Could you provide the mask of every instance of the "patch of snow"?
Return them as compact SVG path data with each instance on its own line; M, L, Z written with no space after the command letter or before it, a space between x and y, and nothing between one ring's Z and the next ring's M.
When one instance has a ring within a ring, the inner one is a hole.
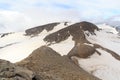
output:
M0 42L2 42L1 45L3 45L13 42L20 42L16 44L14 44L13 45L0 49L0 59L4 59L10 61L14 63L19 61L25 58L30 55L33 51L43 45L45 45L45 41L44 43L43 38L47 35L45 29L40 35L35 37L31 38L27 36L23 36L23 33L16 33L12 35L10 35L0 39Z
M44 38L51 33L55 32L68 26L64 26L64 23L60 23L62 24L56 26L52 31L48 32L45 30L42 31L38 36L32 37L32 38L28 36L24 36L25 33L23 32L14 33L9 35L7 35L4 37L0 38L0 47L7 45L8 44L15 43L17 43L0 49L0 59L4 59L10 61L14 63L19 61L29 56L33 51L41 46L46 45L47 45L46 42L43 41ZM102 54L100 55L99 55L96 53L91 56L90 57L90 58L85 59L81 58L77 58L79 62L79 65L83 68L90 73L91 73L96 76L104 80L120 80L120 70L119 65L120 67L120 61L116 60L111 54L103 50L99 49L96 49ZM120 55L120 38L118 38L117 32L112 27L104 25L99 25L100 29L101 28L103 29L100 31L95 31L96 35L90 35L85 37L92 43L95 43L100 44L100 45L109 49L112 50ZM72 48L73 48L75 43L74 42L72 39L72 36L69 37L69 38L64 41L62 41L59 43L53 44L48 47L50 47L54 50L62 55L67 55ZM91 44L83 43L86 45L94 46ZM86 31L85 33L87 34L88 32ZM69 26L71 24L70 22Z
M53 33L57 31L67 27L72 24L73 23L68 23L68 25L66 26L65 27L64 23L65 22L61 23L58 25L54 27L55 28L47 33L50 33L48 34Z
M74 42L73 40L72 42L72 36L71 36L66 40L56 44L52 44L52 45L48 47L50 47L54 50L62 55L67 55L69 51L73 48L75 43Z
M83 44L93 47L95 45L91 44L85 43Z
M45 44L44 41L41 40L41 37L43 36L38 36L40 37L35 37L28 40L22 41L21 43L15 44L5 48L0 49L0 59L4 59L10 61L14 63L15 62L17 62L25 58L33 52L33 50L34 50L41 46Z
M81 67L90 73L91 73L96 76L103 80L120 80L120 70L119 65L120 67L120 61L116 60L112 55L105 51L100 49L96 49L102 54L100 55L96 54L98 53L93 54L90 58L85 59L81 58L77 58L80 66Z
M112 32L110 33L118 34L118 31L114 28L110 26L105 24L102 24L97 26L107 32Z
M86 37L88 40L89 41L92 43L95 43L100 45L113 51L120 55L120 39L117 34L113 34L109 33L106 32L107 29L103 28L105 29L99 31L95 31L96 35L94 35L86 36Z
M30 37L24 36L24 32L17 32L19 33L14 33L7 35L4 37L0 38L0 47L4 46L8 44L21 42L29 38Z
M77 58L79 62L80 66L90 73L91 73L96 76L103 80L120 80L120 70L119 65L120 67L120 61L116 59L109 53L103 50L99 49L96 49L102 54L100 55L96 54L98 53L93 54L90 58L85 59L81 58ZM87 40L94 44L98 44L115 52L120 55L120 37L119 39L117 34L118 32L114 29L116 28L111 27L108 25L99 25L97 26L103 30L97 31L95 31L95 34L97 35L92 35L88 36L86 35Z

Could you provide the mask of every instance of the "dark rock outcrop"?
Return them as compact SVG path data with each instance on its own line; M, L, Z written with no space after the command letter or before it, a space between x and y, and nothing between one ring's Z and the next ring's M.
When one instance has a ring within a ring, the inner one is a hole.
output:
M59 24L61 23L49 23L51 24L47 24L45 25L39 26L32 28L28 29L24 32L26 32L26 35L36 35L40 33L44 30L48 31L48 32L54 29L54 27L58 25Z
M68 22L64 22L64 26L67 26L68 24Z
M95 32L94 34L95 30L99 31L99 29L96 25L89 22L84 21L79 23L78 23L82 29L82 30L87 31L94 35L95 35Z
M95 49L94 47L88 45L82 44L77 44L68 54L67 56L70 58L73 56L75 56L81 58L87 58L93 54L94 54L96 50Z
M115 59L120 60L120 55L113 51L100 45L98 44L94 44L95 49L96 48L100 48L105 51L111 54Z
M118 32L118 35L120 35L120 26L115 28Z
M91 23L87 22L82 22L78 23L71 25L56 32L50 34L44 38L44 42L45 41L51 44L54 43L52 42L58 43L65 40L70 36L72 36L74 41L75 41L75 44L80 43L85 43L83 42L89 43L89 42L86 38L84 32L85 31L87 31L91 33L89 34L95 35L94 31L97 30L99 30L97 26Z
M17 66L16 65L9 62L10 61L0 60L0 80L33 80L34 76L33 72L25 68Z
M1 60L0 61L0 80L39 80L101 80L96 77L82 69L79 65L78 67L78 61L74 58L71 57L74 56L78 56L76 57L86 58L91 55L96 51L95 47L94 47L87 45L83 44L86 43L90 43L86 38L84 31L88 31L91 35L95 35L95 30L99 30L96 25L92 24L93 23L85 22L86 21L74 24L62 29L50 34L44 38L44 41L49 42L51 45L53 42L58 43L67 39L71 36L72 36L72 40L75 41L75 47L70 51L68 55L64 56L62 56L52 49L46 46L43 46L33 51L33 53L23 60L17 63L13 64L7 61ZM34 36L40 33L44 30L48 31L48 32L54 29L54 27L61 23L52 23L45 25L36 27L29 29L26 30L26 35L32 35ZM64 25L67 26L67 22L65 22ZM9 46L8 44L7 46ZM0 48L2 48L1 46Z
M10 34L12 34L12 32L10 33L1 33L0 36L1 38L6 36Z
M46 46L43 46L37 49L38 50L33 51L33 53L25 59L20 62L16 63L16 64L20 66L25 67L34 72L36 73L34 74L38 74L35 77L36 79L41 80L101 80L97 78L83 70L82 68L77 65L71 60L66 56L61 56L56 52L50 48Z
M16 43L9 43L11 44L7 44L3 46L0 46L0 49L8 47L14 44L18 44Z

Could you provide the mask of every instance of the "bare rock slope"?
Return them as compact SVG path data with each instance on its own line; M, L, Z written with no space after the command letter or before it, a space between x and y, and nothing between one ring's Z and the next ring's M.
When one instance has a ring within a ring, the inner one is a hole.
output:
M34 73L31 71L25 68L17 66L16 65L9 62L10 61L0 60L0 80L33 80L34 76Z
M86 43L84 42L89 43L89 42L86 38L84 32L84 31L88 31L90 34L95 35L95 30L99 30L97 26L91 23L84 21L85 22L76 23L65 28L59 30L46 36L44 39L44 41L49 42L50 42L50 44L54 42L57 43L58 43L67 39L68 39L68 37L72 36L73 38L72 37L73 41L75 41L75 44L80 43Z
M50 48L46 46L43 46L34 51L33 52L30 56L18 63L17 64L17 65L28 68L30 70L34 72L35 72L37 78L35 79L43 78L39 80L43 80L101 80L88 73L81 68L77 65L71 60L66 56L61 56L56 52Z

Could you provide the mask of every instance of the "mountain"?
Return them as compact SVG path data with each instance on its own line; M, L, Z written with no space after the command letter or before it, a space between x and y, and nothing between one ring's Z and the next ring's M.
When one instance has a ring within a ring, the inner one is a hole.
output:
M115 28L119 33L120 35L120 15L116 16L113 16L107 19L106 19L103 21L95 23L96 24L105 24Z
M46 46L43 46L33 51L31 55L30 55L25 59L18 63L16 64L20 66L26 67L36 73L38 77L39 76L41 78L43 79L41 80L87 80L85 79L92 80L100 80L97 78L85 71L77 65L70 59L66 56L62 56L58 53L52 49Z
M43 25L31 28L28 29L23 32L19 32L9 33L0 34L0 59L2 59L10 61L15 65L22 67L24 67L35 73L35 78L32 80L42 80L40 79L47 80L97 80L101 80L99 79L106 80L120 80L120 75L119 77L120 71L119 67L120 65L120 49L119 51L120 45L120 37L117 32L115 28L105 24L101 24L97 25L94 24L89 22L84 21L82 22L75 23L69 22L60 22L50 23Z
M111 26L111 27L115 27L115 28L119 33L120 35L120 15L116 16L114 16L108 19L107 19L101 23L104 23Z
M116 27L117 32L118 30L118 35L120 35L120 27Z
M110 18L105 21L106 23L112 26L117 26L115 27L120 26L120 15L117 16L114 16Z

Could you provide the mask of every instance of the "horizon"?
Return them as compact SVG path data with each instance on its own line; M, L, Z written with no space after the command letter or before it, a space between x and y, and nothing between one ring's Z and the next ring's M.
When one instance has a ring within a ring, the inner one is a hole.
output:
M119 6L120 1L116 0L89 0L91 1L85 0L48 0L34 0L28 1L30 0L0 0L0 27L1 31L18 31L35 26L41 25L47 23L53 22L70 21L74 22L85 21L89 21L94 23L103 22L107 20L111 19L114 17L119 17L117 20L120 21L120 9L119 10L120 4Z

